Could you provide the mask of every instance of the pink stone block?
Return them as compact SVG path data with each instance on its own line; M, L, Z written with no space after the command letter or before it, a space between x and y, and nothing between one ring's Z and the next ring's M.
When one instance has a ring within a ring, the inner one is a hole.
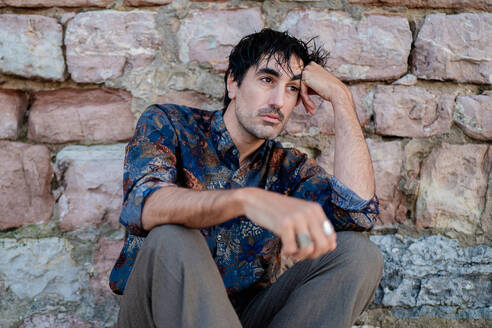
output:
M492 91L486 91L482 95L462 96L457 97L454 115L454 121L460 126L464 133L473 138L481 140L492 140Z
M485 0L349 0L349 3L353 4L370 5L389 7L396 7L419 8L443 8L456 9L454 8L467 9L492 10L492 2Z
M112 3L115 0L69 0L71 1L63 0L1 0L5 5L13 7L26 7L30 8L43 7L105 7Z
M403 196L398 187L400 179L400 174L403 164L403 154L400 141L380 142L367 138L367 142L371 157L375 174L376 192L380 201L380 216L381 222L377 223L381 225L388 225L397 223L401 223L406 220L406 215L407 207Z
M374 111L376 128L376 132L383 135L389 135L407 137L427 137L449 132L452 124L452 115L454 95L429 90L420 87L392 86L377 86L374 98Z
M55 143L77 142L86 144L99 143L111 143L123 140L127 140L132 136L134 127L134 118L131 112L131 95L125 91L102 88L103 89L61 89L53 91L41 91L34 95L28 121L28 139L38 142Z
M66 53L68 70L74 81L84 83L90 82L99 83L119 77L128 69L146 66L152 62L163 41L161 34L157 31L156 22L157 12L152 11L136 10L127 12L110 10L79 13L67 25L65 36Z
M39 15L30 15L0 14L0 73L12 74L28 78L37 78L60 81L65 80L65 63L62 48L62 41L63 33L62 26L58 23L56 19Z
M407 72L407 61L412 41L412 36L407 19L403 17L393 16L369 15L365 16L359 21L354 20L348 13L319 10L294 10L289 12L280 26L280 30L287 30L295 36L307 41L314 37L317 44L322 46L329 54L327 65L333 74L346 81L379 80L389 80L396 79Z
M461 82L492 84L492 40L492 13L465 13L454 15L447 15L439 13L426 16L425 21L418 34L412 54L413 73L421 79L450 80Z
M26 94L20 91L12 90L0 89L0 138L12 139L16 139L18 135L28 103Z
M90 281L91 288L100 296L109 295L114 295L109 287L109 276L114 264L120 253L124 243L124 241L115 241L102 237L100 237L95 248L93 258L94 271Z
M166 5L172 2L172 0L125 0L125 4L129 6L151 6L162 5Z
M184 19L177 34L179 45L179 58L184 64L194 61L208 64L218 71L225 71L228 63L228 57L234 45L238 43L242 37L252 33L260 31L264 25L263 18L261 12L258 8L249 8L247 9L221 10L204 10L192 12L189 16Z
M480 218L485 205L485 198L490 170L492 163L492 158L489 145L483 144L470 144L458 145L443 143L433 149L431 153L422 163L420 185L416 208L417 212L417 227L429 227L456 231L467 234L474 234L480 222Z
M107 224L116 228L120 226L118 222L122 201L122 187L124 151L124 143L106 146L67 146L58 153L56 158L55 171L57 178L61 186L61 195L58 200L57 207L60 218L59 226L61 231L69 231Z
M53 171L50 161L50 152L46 146L38 145L31 145L18 142L14 142L0 141L0 181L0 208L2 208L2 214L0 217L0 230L41 222L46 222L52 218L54 200L51 191L51 182Z

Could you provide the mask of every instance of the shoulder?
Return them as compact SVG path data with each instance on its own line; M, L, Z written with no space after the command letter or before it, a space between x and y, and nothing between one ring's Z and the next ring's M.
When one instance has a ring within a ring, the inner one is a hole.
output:
M287 147L283 145L280 142L276 141L272 143L273 157L277 157L283 161L287 161L293 163L299 164L307 160L308 156L304 153L296 148L292 147Z
M205 124L210 121L211 118L214 114L214 112L186 106L173 104L155 104L148 106L139 119L139 123L148 124L153 124L159 127L163 125L171 125L174 127L192 126L196 124L201 125Z
M172 104L155 104L150 106L146 111L150 110L153 114L157 112L161 115L165 115L170 122L174 125L181 125L188 126L196 124L201 126L209 122L213 115L214 115L214 111L210 111L192 107L180 105Z
M305 177L312 176L318 174L325 174L325 172L318 164L314 158L310 158L307 154L294 147L287 147L283 146L280 142L275 142L273 149L273 155L272 157L273 161L277 161L286 169L290 171Z

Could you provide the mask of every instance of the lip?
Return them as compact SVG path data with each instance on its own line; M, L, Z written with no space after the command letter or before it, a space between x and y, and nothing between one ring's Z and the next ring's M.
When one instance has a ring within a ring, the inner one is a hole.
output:
M259 116L265 121L271 123L280 123L280 121L279 116L271 114L264 114Z

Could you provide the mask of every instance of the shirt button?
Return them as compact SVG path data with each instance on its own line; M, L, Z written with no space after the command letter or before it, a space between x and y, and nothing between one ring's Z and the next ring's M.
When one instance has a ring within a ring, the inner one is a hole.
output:
M217 239L219 242L222 238L220 234L217 235Z
M234 156L238 155L238 150L236 149L234 149L232 153L234 154L232 155L236 155Z

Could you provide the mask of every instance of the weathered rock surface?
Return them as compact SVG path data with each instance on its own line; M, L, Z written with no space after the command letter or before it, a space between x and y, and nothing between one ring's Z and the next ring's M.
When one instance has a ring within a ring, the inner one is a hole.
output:
M434 148L431 153L422 163L420 189L417 201L417 211L416 224L420 227L432 227L446 229L453 229L464 234L473 234L480 222L480 216L484 208L488 177L492 162L492 158L488 145L473 144L461 145L454 145L443 143Z
M109 10L80 13L70 20L67 26L65 38L68 71L75 82L88 82L101 83L108 79L113 79L122 75L125 69L141 67L151 63L163 41L161 36L157 30L155 20L158 12L139 10L126 12Z
M333 108L330 102L324 101L321 97L315 96L311 96L316 105L316 111L314 115L308 114L301 102L298 107L296 106L285 128L284 133L294 135L317 135L315 134L335 135L334 115ZM371 113L371 105L373 93L366 87L362 85L355 85L349 87L352 93L355 105L356 113L362 128L370 121Z
M436 91L429 91L420 87L390 86L377 86L373 103L375 119L376 132L380 134L407 137L426 137L449 132L452 122L452 112L454 96Z
M318 157L316 157L316 162L328 173L332 175L334 174L334 163L335 141L335 137L330 137L329 141L327 144L322 150Z
M400 141L378 142L371 139L366 139L373 165L375 175L376 193L380 201L380 225L388 225L396 223L400 223L406 220L406 207L401 193L398 189L398 185L400 180L400 173L403 163L403 154Z
M118 220L121 208L122 196L123 161L125 152L123 143L109 146L68 146L64 148L56 155L55 172L58 179L63 187L62 194L59 199L57 205L60 217L60 230L65 231L74 230L104 223L108 223L114 227L118 227Z
M94 254L93 259L94 271L90 281L91 287L95 293L102 295L106 294L109 295L113 295L108 282L110 273L120 253L124 243L124 241L115 241L102 237L98 241Z
M492 91L486 91L482 95L464 96L458 96L456 102L454 116L454 121L460 126L464 133L473 138L483 140L492 140Z
M51 187L51 180L53 172L50 162L50 153L46 146L38 145L30 145L17 142L12 142L0 141L0 172L2 172L0 179L0 207L2 211L0 218L0 230L6 229L39 222L46 222L51 218L53 210L53 205L54 201L50 191Z
M200 63L206 63L210 65L215 69L219 71L225 71L227 67L229 54L233 47L244 36L261 30L264 25L263 18L258 8L252 8L248 9L222 10L204 10L192 12L189 16L184 19L177 34L179 45L179 57L182 62L186 64L193 61ZM221 26L227 28L217 28Z
M147 6L160 5L164 5L168 4L172 2L172 0L125 0L125 4L131 6Z
M159 104L174 104L188 106L203 109L212 109L211 107L212 105L210 100L204 95L200 93L193 91L181 91L169 90L164 94L158 97L157 102ZM219 109L218 107L214 109Z
M411 86L416 84L417 82L417 78L415 75L411 74L406 74L406 75L397 80L392 83L394 85L402 85Z
M433 14L427 16L415 42L412 54L413 73L422 79L453 80L460 82L483 83L492 84L492 59L490 55L492 51L492 13L463 13L455 15Z
M56 19L38 15L26 15L0 14L0 73L12 74L28 78L38 78L61 81L65 80L65 64L62 51L62 28Z
M49 313L47 314L42 314L36 315L25 320L20 327L21 328L80 328L91 328L94 326L86 321L81 319L74 315L66 313Z
M331 135L335 135L334 119L333 108L330 102L324 101L321 97L315 96L311 96L316 105L316 111L314 115L307 113L302 103L295 107L295 108L291 115L283 133L293 135L315 135L320 134Z
M103 89L60 89L53 91L41 91L34 95L28 121L28 138L33 141L52 143L80 142L85 144L96 143L110 143L128 139L132 136L134 127L134 118L131 112L131 95L125 91L101 88Z
M481 228L484 232L484 236L489 242L492 241L492 185L492 169L489 175L488 184L488 186L486 196L486 202L484 211L481 218Z
M412 37L408 22L406 18L394 16L369 15L363 17L361 21L355 21L345 12L332 12L309 10L296 10L288 13L287 17L280 26L280 30L286 30L305 41L317 36L316 43L322 45L325 50L329 52L328 67L336 76L344 80L390 80L398 78L407 72L407 61L412 41Z
M492 3L488 0L349 0L350 3L354 4L373 5L393 7L394 6L400 7L415 8L462 8L467 9L492 10Z
M25 112L27 108L27 97L25 93L19 91L13 90L0 89L0 139L6 138L7 139L15 139L18 137L19 129L22 123Z
M422 161L429 155L432 150L433 144L430 140L423 138L416 138L411 140L404 146L404 171L402 175L403 180L400 187L403 192L408 195L417 195L420 181L419 180Z
M64 0L0 0L0 6L3 4L7 6L16 7L25 7L29 8L40 7L106 7L115 0L72 0L68 1Z
M0 256L0 275L5 282L6 287L13 291L20 298L33 298L42 294L45 295L52 294L61 296L66 300L76 301L79 297L77 294L81 287L79 279L80 270L71 258L71 249L73 248L66 240L55 237L50 238L32 239L24 239L18 240L11 238L6 238L0 239L0 248L2 251L2 256Z
M422 316L426 315L447 317L468 318L492 318L492 310L490 306L490 291L492 287L492 248L484 245L465 248L459 247L457 241L438 235L431 236L415 239L398 235L370 236L370 239L379 246L382 252L384 261L384 271L382 280L374 304L392 307L392 311L400 316Z
M372 107L373 105L374 90L364 85L350 85L349 88L352 94L355 106L357 116L361 125L361 127L365 127L369 122L373 113Z

